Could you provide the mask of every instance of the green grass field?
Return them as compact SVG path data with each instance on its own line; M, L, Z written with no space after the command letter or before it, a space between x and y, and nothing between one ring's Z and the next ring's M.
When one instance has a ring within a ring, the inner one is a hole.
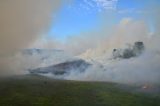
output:
M160 106L160 94L154 95L137 92L133 92L130 90L122 89L119 85L119 84L103 82L88 82L68 81L56 80L38 76L30 75L26 75L28 76L23 76L15 78L4 78L0 80L0 106Z

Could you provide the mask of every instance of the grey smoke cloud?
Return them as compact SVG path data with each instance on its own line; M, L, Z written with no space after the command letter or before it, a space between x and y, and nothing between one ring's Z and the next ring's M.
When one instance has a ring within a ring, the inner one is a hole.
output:
M24 65L21 64L21 60L23 61L24 59L20 57L22 56L17 57L13 53L20 49L23 49L27 47L33 42L44 34L47 30L50 24L51 20L53 21L53 15L56 11L61 5L62 0L0 0L0 72L1 76L4 73L10 74L17 73L24 73L20 71ZM11 56L7 57L8 53ZM11 57L14 56L16 57Z
M39 36L46 31L52 18L54 18L52 16L55 11L60 5L61 0L1 0L0 3L0 16L1 14L0 21L0 54L9 52L26 47L32 42Z

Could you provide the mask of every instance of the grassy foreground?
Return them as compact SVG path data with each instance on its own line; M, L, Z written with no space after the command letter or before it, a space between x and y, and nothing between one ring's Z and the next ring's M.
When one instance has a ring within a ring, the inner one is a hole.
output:
M16 78L12 78L2 79L0 81L0 106L160 106L160 96L154 96L146 95L142 93L137 93L126 90L124 90L118 87L117 84L100 82L86 82L66 81L56 80L38 76L28 75L29 76L24 76Z

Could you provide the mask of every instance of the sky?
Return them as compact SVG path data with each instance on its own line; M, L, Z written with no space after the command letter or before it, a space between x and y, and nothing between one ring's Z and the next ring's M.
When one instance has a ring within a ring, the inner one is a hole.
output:
M92 31L101 30L104 25L109 27L113 26L117 24L124 18L131 18L134 20L142 20L146 22L153 33L154 29L154 21L152 16L147 16L145 15L149 6L152 4L160 5L160 1L158 0L72 0L71 3L64 3L61 8L53 17L54 17L54 21L51 25L47 34L47 37L53 37L58 40L60 41L64 41L70 36L77 36L81 33Z

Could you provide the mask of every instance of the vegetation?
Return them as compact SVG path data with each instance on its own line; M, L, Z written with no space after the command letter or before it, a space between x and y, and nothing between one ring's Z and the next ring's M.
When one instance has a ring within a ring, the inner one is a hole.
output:
M100 82L86 82L68 81L56 80L47 78L33 75L27 75L29 76L24 76L12 78L1 79L0 82L0 106L160 106L160 96L155 97L155 96L146 95L142 93L137 93L122 89L118 86L119 85L114 83Z

